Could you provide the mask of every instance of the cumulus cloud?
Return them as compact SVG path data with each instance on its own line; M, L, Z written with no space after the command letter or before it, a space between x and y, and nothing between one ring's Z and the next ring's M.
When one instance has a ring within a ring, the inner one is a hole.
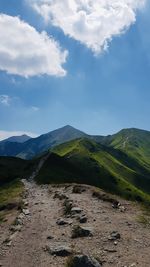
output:
M44 17L45 21L50 23L55 26L61 28L65 34L71 37L85 45L89 48L95 53L100 53L108 47L109 43L113 37L121 34L128 28L136 21L136 11L141 8L144 4L146 0L62 0L64 1L56 0L31 0L29 1L32 6L38 13Z
M5 106L9 106L11 101L11 97L7 95L0 95L0 103Z
M68 51L63 51L59 45L53 38L48 36L46 32L39 33L36 29L20 19L19 17L14 17L0 13L0 70L5 71L10 74L20 75L26 77L37 75L42 75L44 74L58 76L65 76L66 72L63 67L63 65L66 61Z
M0 130L0 141L1 141L7 138L14 136L20 136L25 134L31 137L37 137L38 135L34 133L21 131L8 131Z

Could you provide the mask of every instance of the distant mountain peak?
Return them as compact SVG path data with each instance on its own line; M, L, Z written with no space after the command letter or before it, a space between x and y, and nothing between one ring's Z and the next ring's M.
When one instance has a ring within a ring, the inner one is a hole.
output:
M25 134L18 136L13 136L6 139L1 142L12 142L19 143L23 143L29 140L30 138L31 140L31 137Z

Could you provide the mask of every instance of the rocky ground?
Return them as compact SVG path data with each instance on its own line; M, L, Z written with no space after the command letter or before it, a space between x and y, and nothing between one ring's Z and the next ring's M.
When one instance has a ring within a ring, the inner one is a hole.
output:
M150 229L148 226L149 215L142 215L143 212L139 206L128 201L118 200L120 204L110 201L105 201L93 195L95 188L82 185L78 187L73 185L53 186L39 186L32 182L24 181L26 191L24 197L24 207L19 215L15 214L9 215L6 222L0 226L0 266L11 267L65 267L67 259L69 255L79 254L88 255L98 260L100 266L109 267L150 267ZM86 265L88 266L98 266L99 265Z

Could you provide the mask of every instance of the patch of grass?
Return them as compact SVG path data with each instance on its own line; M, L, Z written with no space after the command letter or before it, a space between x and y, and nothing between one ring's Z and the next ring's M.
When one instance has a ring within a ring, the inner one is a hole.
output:
M118 203L116 202L120 203L114 198L113 199L110 195L103 192L97 188L98 189L93 189L92 196L97 198L106 202L114 203Z
M18 180L14 180L13 182L6 184L0 188L0 221L3 222L3 220L8 212L9 211L13 209L18 209L22 206L21 205L22 194L24 190L24 187L21 181Z

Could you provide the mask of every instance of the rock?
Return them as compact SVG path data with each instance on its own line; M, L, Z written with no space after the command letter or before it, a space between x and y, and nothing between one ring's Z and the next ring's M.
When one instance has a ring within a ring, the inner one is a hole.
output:
M68 266L73 267L100 267L102 266L101 263L100 263L95 259L85 255L77 255L73 257L71 257L68 261Z
M120 203L116 200L114 200L112 206L114 209L118 209L120 207Z
M75 225L77 226L74 226L72 230L72 234L71 237L73 238L84 237L93 236L92 231L90 228L85 228L78 226L80 225Z
M10 231L14 232L21 231L22 226L20 224L18 225L14 225L10 226L9 230L10 228Z
M57 198L60 200L62 200L69 199L67 198L69 197L64 194L59 192L55 192L53 199L54 197L54 199Z
M18 216L15 221L15 225L22 225L23 223L22 219L20 218L18 217L20 216Z
M121 238L120 234L116 231L114 231L109 235L111 236L107 239L112 240L117 240Z
M30 215L30 213L28 209L24 209L22 210L23 214L27 216L28 215Z
M68 199L65 199L64 203L63 204L63 208L65 216L66 215L70 215L71 213L71 211L73 207L73 201Z
M125 212L126 210L127 209L123 206L120 206L119 208L120 212Z
M73 214L77 214L76 213L78 214L82 212L82 209L77 207L73 207L71 210L72 215Z
M12 243L12 241L10 241L5 245L9 247L10 247Z
M49 235L47 238L49 240L54 239L54 237Z
M61 246L54 248L47 246L46 245L46 250L52 255L63 257L66 257L71 255L72 253L72 249L70 247L66 246Z
M111 253L113 253L117 252L117 250L109 248L105 248L104 251Z
M22 212L18 217L18 219L22 219L20 220L24 219L25 216Z
M24 206L28 206L29 204L26 200L24 203Z
M59 225L63 225L61 226L66 225L73 223L71 222L73 221L69 221L62 219L64 218L59 218L56 223Z
M87 218L86 215L80 215L82 216L78 216L77 219L80 223L86 223L87 222Z
M77 194L81 194L81 193L86 191L85 187L84 187L80 185L74 185L72 191L72 193Z

